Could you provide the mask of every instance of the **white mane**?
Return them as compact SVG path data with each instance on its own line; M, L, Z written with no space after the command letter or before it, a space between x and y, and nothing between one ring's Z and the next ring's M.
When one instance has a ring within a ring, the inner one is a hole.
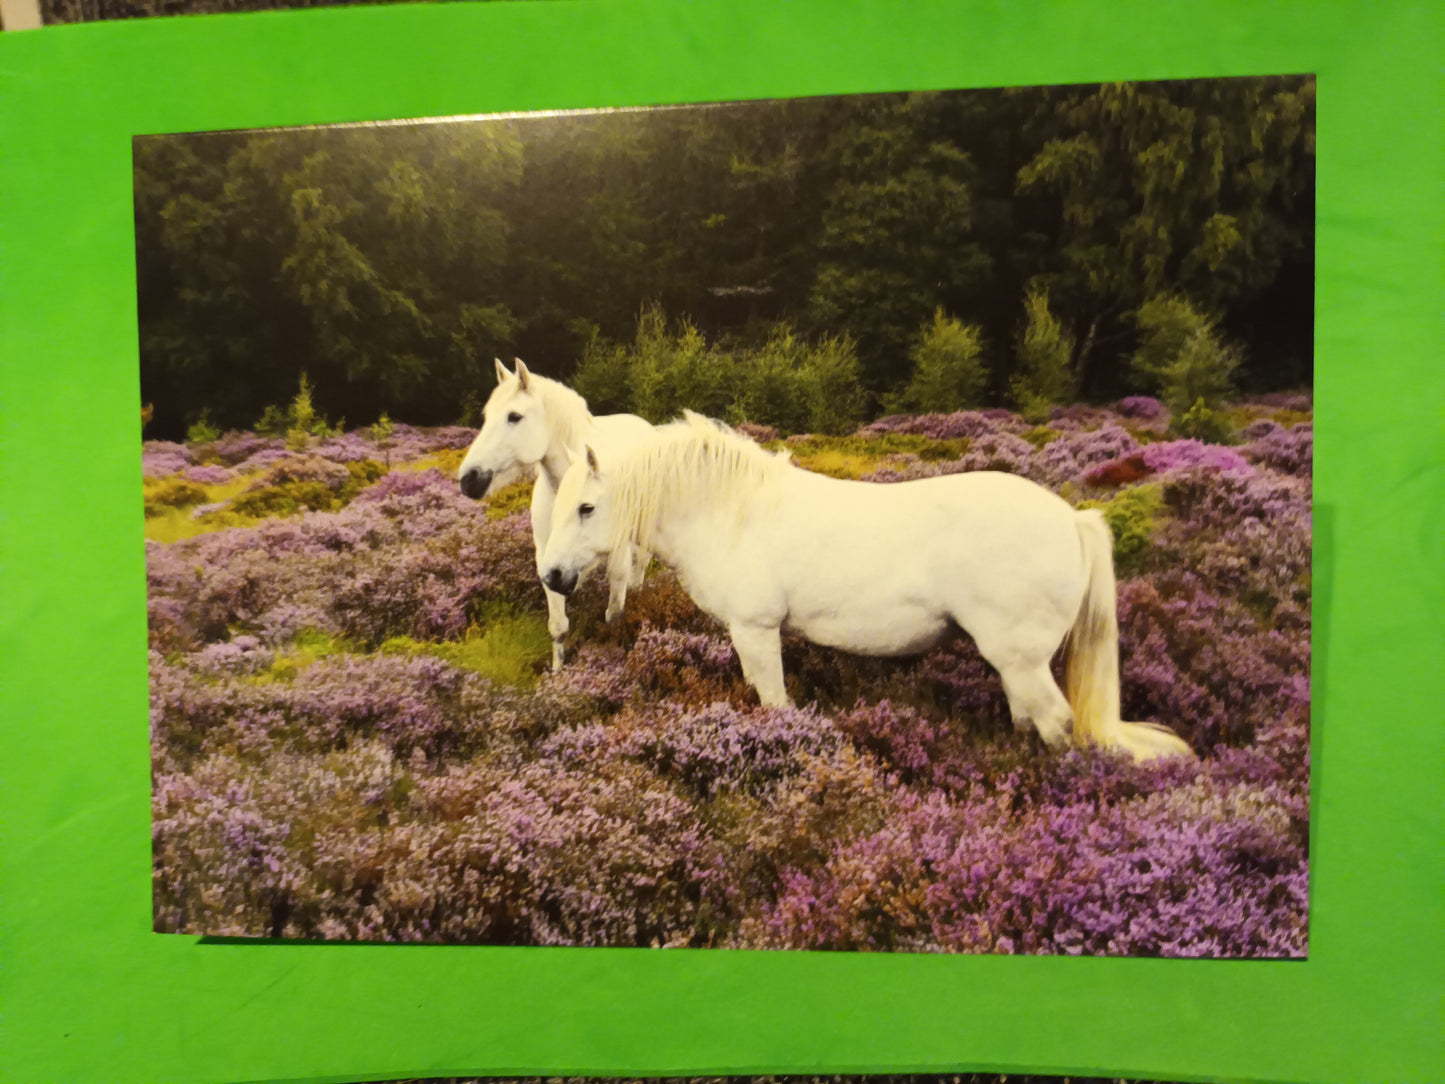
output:
M529 371L527 391L540 401L546 413L547 425L553 435L553 444L560 442L563 447L579 447L586 441L593 417L584 398L573 390L554 380ZM494 395L509 387L514 395L520 392L516 378L499 385Z
M658 427L652 437L611 462L601 464L612 502L613 549L628 544L650 547L660 516L692 508L736 505L765 487L792 466L788 452L771 453L724 424L686 410L683 419Z

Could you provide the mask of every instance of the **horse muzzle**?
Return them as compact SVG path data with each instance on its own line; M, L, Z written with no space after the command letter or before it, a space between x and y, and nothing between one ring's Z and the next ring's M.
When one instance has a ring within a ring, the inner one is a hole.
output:
M570 595L575 588L578 580L578 574L574 572L565 573L559 568L553 568L543 578L544 585L551 591L565 597Z
M461 491L469 498L476 500L483 498L490 487L494 475L492 471L485 471L473 468L464 473L459 480Z

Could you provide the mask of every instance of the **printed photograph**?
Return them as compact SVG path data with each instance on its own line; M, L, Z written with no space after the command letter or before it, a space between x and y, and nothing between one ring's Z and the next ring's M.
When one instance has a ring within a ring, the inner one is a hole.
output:
M963 1073L959 1074L903 1074L835 1076L738 1076L716 1077L624 1078L542 1077L526 1078L432 1078L397 1081L393 1084L1166 1084L1162 1082L1129 1081L1111 1078Z
M1278 77L871 95L137 137L133 143L148 614L155 930L216 937L469 944L1274 959L1308 955L1315 78Z

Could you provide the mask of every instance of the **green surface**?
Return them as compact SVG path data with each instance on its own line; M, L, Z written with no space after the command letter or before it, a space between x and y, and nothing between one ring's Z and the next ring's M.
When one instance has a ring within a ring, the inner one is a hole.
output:
M66 26L0 37L0 778L0 1073L5 1080L83 1082L306 1080L528 1073L679 1075L704 1072L1037 1071L1201 1080L1424 1081L1445 1079L1442 745L1445 494L1441 361L1444 8L1437 4L1196 2L774 3L591 2L355 8ZM1311 71L1319 75L1314 806L1310 958L1305 963L393 946L212 944L151 933L146 641L130 144L132 134L518 110L893 90Z

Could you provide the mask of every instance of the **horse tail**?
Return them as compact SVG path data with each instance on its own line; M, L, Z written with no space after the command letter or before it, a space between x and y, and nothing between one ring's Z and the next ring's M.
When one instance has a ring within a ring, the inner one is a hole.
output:
M1120 719L1120 691L1116 586L1113 564L1113 539L1107 523L1099 509L1078 512L1077 523L1087 574L1085 595L1074 624L1065 638L1065 693L1073 713L1073 730L1076 741L1125 750L1137 760L1173 755L1194 756L1189 746L1169 729L1154 723L1125 722Z

